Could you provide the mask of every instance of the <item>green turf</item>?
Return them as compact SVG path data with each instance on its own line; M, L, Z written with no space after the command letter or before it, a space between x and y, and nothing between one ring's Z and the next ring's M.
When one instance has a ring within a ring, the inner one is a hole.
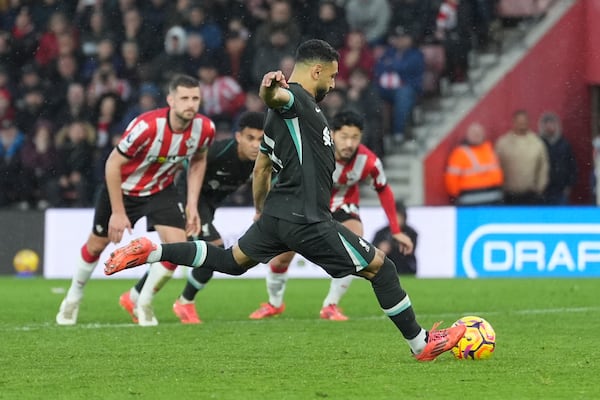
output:
M56 293L67 287L69 282L11 278L0 278L0 399L295 399L600 399L598 349L600 326L599 280L431 280L403 279L403 285L410 294L420 322L427 327L439 319L447 325L462 315L477 314L489 320L497 332L496 354L488 361L457 361L446 353L432 363L418 363L411 358L407 345L379 309L368 282L356 279L341 305L352 320L343 323L318 320L318 312L328 287L328 280L290 280L286 295L287 311L277 319L253 322L246 318L266 296L263 280L214 280L198 298L198 307L205 324L183 327L169 309L184 282L171 281L155 299L155 310L161 324L151 329L134 326L118 305L117 298L133 281L111 279L90 282L76 327L57 327L53 320L63 294Z

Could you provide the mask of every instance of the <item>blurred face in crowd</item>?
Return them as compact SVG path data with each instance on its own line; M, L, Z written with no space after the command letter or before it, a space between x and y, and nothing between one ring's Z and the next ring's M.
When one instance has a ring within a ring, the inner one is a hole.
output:
M177 123L187 124L192 120L198 111L201 101L201 95L199 86L191 88L182 86L178 86L175 90L171 91L167 97L167 102L174 116L178 119Z
M255 161L258 155L260 144L262 140L264 134L263 130L248 127L244 127L243 129L237 132L235 136L238 144L238 155L241 160L248 160Z
M67 99L68 103L72 106L82 106L85 101L85 90L82 84L77 83L73 83L69 85L67 93Z
M195 34L190 34L187 38L187 54L194 58L198 58L204 53L205 47L204 41L201 35Z
M283 25L290 21L291 15L291 11L289 6L287 3L280 1L275 1L271 6L270 16L270 20L274 23Z
M553 137L559 134L560 130L560 125L558 121L556 119L552 118L546 118L542 123L541 129L543 134L549 137Z
M476 146L482 144L485 140L485 131L482 125L478 123L472 123L468 128L466 134L466 140L468 144Z
M218 71L216 67L214 66L201 66L198 71L198 75L203 84L212 84L218 76Z
M523 112L518 112L520 113L516 113L513 119L513 129L516 133L521 134L525 134L529 129L529 121L528 116L527 114Z
M86 133L85 126L81 123L77 122L73 122L69 127L68 136L72 143L79 143L83 142L86 138Z
M362 131L357 126L345 125L338 130L335 130L332 136L335 148L336 159L344 161L350 160L357 150L357 149L361 142L362 136Z

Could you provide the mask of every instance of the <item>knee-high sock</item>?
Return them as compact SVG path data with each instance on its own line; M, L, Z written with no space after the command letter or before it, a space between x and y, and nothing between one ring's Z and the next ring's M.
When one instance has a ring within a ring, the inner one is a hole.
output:
M186 285L181 295L180 300L187 302L193 302L198 292L204 288L213 275L214 271L209 268L194 268L189 271L189 273Z
M73 276L72 281L66 296L67 301L72 302L77 302L81 300L83 296L83 291L86 284L89 280L93 271L98 263L99 257L91 254L89 252L85 243L80 252L80 256L77 262L76 268Z
M266 285L269 298L269 303L276 307L280 307L283 303L283 299L287 281L288 280L287 267L283 268L275 268L270 265L266 278Z
M414 353L419 353L425 345L425 332L418 323L408 295L401 287L393 262L386 257L384 262L377 274L371 280L372 286L379 303L384 312L392 321L400 331L411 347Z
M233 256L231 248L227 249L223 249L200 240L196 241L157 245L157 249L150 253L147 262L164 261L168 261L178 265L207 268L230 275L240 275L246 272L247 268L242 267L237 264Z
M323 307L333 304L339 304L342 297L347 291L353 279L353 275L349 275L341 278L332 278L331 280L329 292L323 302Z
M166 267L160 262L150 264L147 278L139 295L137 303L139 305L147 305L151 304L154 294L160 290L171 278L174 271Z

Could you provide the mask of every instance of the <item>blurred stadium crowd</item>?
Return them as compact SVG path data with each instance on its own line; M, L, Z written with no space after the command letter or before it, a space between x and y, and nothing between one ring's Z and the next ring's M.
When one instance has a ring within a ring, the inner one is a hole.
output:
M306 38L321 38L339 49L341 57L337 87L322 103L328 117L345 108L355 109L366 117L365 141L380 157L408 138L413 107L426 96L438 96L440 77L459 83L468 79L468 54L474 48L485 49L489 44L493 24L496 19L497 0L190 0L89 0L69 1L47 0L0 0L0 206L22 209L56 207L86 207L92 204L95 190L104 177L104 162L114 143L131 120L141 112L165 105L165 83L176 73L187 73L200 79L203 99L201 112L214 120L220 137L230 137L235 130L237 118L245 110L262 111L264 106L257 95L260 80L265 71L279 68L289 77L296 46Z

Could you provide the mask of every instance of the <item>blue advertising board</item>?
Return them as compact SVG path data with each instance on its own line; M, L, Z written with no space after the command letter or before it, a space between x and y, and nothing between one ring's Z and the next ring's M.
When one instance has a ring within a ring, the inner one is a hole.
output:
M600 277L600 209L593 207L475 207L457 209L457 226L456 276L472 278L535 277Z

